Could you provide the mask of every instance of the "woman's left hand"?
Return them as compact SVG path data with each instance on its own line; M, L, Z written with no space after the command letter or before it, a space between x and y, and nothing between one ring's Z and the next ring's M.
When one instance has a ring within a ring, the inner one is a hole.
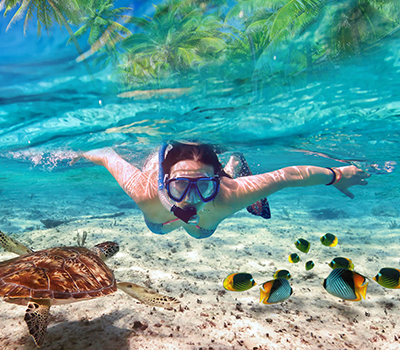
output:
M349 166L334 168L336 171L339 170L341 171L342 175L341 179L335 184L333 186L350 198L353 199L355 195L347 189L355 185L362 185L364 186L368 184L365 178L369 178L371 175L352 165Z

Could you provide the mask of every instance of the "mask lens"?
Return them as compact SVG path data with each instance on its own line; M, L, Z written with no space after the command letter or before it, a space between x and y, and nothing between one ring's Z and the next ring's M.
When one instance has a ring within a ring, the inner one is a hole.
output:
M216 181L208 179L199 179L197 182L197 187L199 192L203 198L204 200L208 200L210 197L214 196L217 189L217 185Z
M190 183L188 180L178 179L176 180L170 181L168 187L169 193L172 199L177 201L181 201L184 197L185 196Z
M204 177L204 178L191 179L189 178L178 178L167 180L166 188L168 192L169 197L173 200L177 202L181 202L187 195L189 190L191 196L190 200L193 201L193 195L197 196L198 195L203 202L208 202L215 198L218 192L219 188L219 177L209 178Z

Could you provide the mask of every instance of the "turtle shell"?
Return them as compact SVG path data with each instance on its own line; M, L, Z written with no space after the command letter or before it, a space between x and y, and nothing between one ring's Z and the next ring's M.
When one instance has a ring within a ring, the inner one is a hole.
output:
M86 248L80 247L57 247L28 254L9 260L0 262L0 296L3 296L5 301L12 303L24 305L31 299L50 299L52 304L61 304L104 296L117 291L116 281L113 272L98 256Z

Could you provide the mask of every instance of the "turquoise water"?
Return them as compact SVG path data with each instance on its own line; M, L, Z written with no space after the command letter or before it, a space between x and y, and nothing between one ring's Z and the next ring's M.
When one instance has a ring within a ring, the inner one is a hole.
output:
M287 256L294 251L293 242L302 235L318 243L312 252L317 271L336 254L320 248L319 237L328 228L339 236L342 252L354 261L358 271L372 277L384 266L399 268L400 187L399 183L400 143L400 40L389 36L367 51L355 57L316 65L312 73L276 78L257 88L248 76L234 83L221 81L183 81L170 85L174 92L144 92L136 99L120 97L126 90L110 68L96 70L92 80L83 66L76 63L76 49L65 45L68 33L55 30L53 37L37 39L35 31L24 38L20 26L18 34L3 34L6 23L0 18L0 230L21 237L35 249L49 245L47 240L57 239L57 223L77 222L89 217L130 218L120 226L98 221L102 232L90 232L90 243L108 238L125 244L121 262L145 267L139 281L147 280L150 267L157 271L172 271L180 276L177 290L192 300L192 311L196 308L195 299L220 293L224 276L244 266L259 277L271 278L273 269L287 266ZM149 154L157 150L161 142L175 139L200 141L219 145L221 162L227 162L232 151L244 152L253 173L261 173L292 165L340 166L353 163L372 174L368 186L351 187L356 199L350 200L332 187L321 186L283 190L270 197L272 219L267 221L254 217L243 211L224 221L210 239L197 241L179 230L162 237L151 234L145 226L138 224L139 210L106 169L82 160L71 166L70 161L80 152L110 146L134 165L141 167ZM317 310L312 316L325 314L319 309L327 307L337 319L326 319L338 335L342 333L342 319L353 320L355 313L360 317L359 334L374 334L364 317L371 311L377 324L386 316L386 301L399 301L397 290L384 290L371 281L370 300L347 305L321 291L321 281L327 274L306 275L299 263L294 267L294 304L277 305L270 308L251 307L249 314L264 325L267 312L277 313L285 323L290 309L293 323L300 325L308 304ZM221 303L233 316L237 299L229 293ZM203 260L198 261L185 254L191 245ZM200 293L186 293L189 288L205 281ZM254 222L271 235L263 237L254 226ZM304 292L308 286L320 288L315 294ZM388 320L398 320L395 307ZM266 240L252 240L252 233ZM75 227L70 233L72 242L76 235ZM127 246L135 246L135 251L126 251ZM299 316L293 312L296 308L304 313ZM190 322L199 315L189 314ZM172 246L179 254L171 256ZM129 274L124 269L119 275Z
M128 199L105 170L82 161L73 166L68 165L77 152L111 145L127 159L138 166L142 165L148 154L154 151L162 141L173 139L188 139L217 144L222 148L221 159L226 162L229 152L240 151L245 154L254 173L260 173L293 164L340 165L332 159L356 161L359 166L368 168L368 164L377 164L382 167L388 162L399 162L400 102L400 61L398 40L386 40L372 52L335 65L331 64L322 65L311 78L300 75L278 85L264 86L261 91L253 91L251 82L226 87L222 82L207 89L202 86L189 86L190 91L181 96L155 96L143 99L130 99L117 97L123 90L111 73L110 69L97 72L93 82L82 67L76 65L72 59L38 62L30 58L24 63L3 62L0 104L0 158L1 178L0 189L4 205L0 210L4 221L12 220L12 214L27 206L35 207L35 197L46 196L50 202L60 195L72 197L68 205L54 208L54 217L67 216L83 210L91 213L105 210L88 199L82 207L82 199L103 194L117 203ZM399 203L398 175L389 168L390 174L373 176L368 188L355 188L354 193L367 193L376 185L379 195ZM20 232L27 229L24 225L12 228ZM35 221L30 213L31 218L18 218L28 222ZM7 226L2 224L1 229L8 230Z

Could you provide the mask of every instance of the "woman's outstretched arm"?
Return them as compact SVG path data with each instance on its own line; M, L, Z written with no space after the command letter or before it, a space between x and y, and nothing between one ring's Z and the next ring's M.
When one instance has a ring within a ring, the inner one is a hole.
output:
M230 202L233 212L239 210L264 197L268 196L277 191L290 187L302 187L318 185L326 185L332 183L334 179L337 181L331 185L350 198L354 198L354 195L348 189L355 185L367 185L366 178L371 176L354 166L348 166L330 169L316 166L294 166L284 168L271 172L263 174L248 176L226 181L226 196L221 200Z
M103 148L89 151L84 153L73 161L74 164L80 158L84 158L98 165L104 166L111 174L126 193L140 206L140 204L149 200L157 195L157 186L151 173L144 173L137 168L126 161L121 157L111 148Z

